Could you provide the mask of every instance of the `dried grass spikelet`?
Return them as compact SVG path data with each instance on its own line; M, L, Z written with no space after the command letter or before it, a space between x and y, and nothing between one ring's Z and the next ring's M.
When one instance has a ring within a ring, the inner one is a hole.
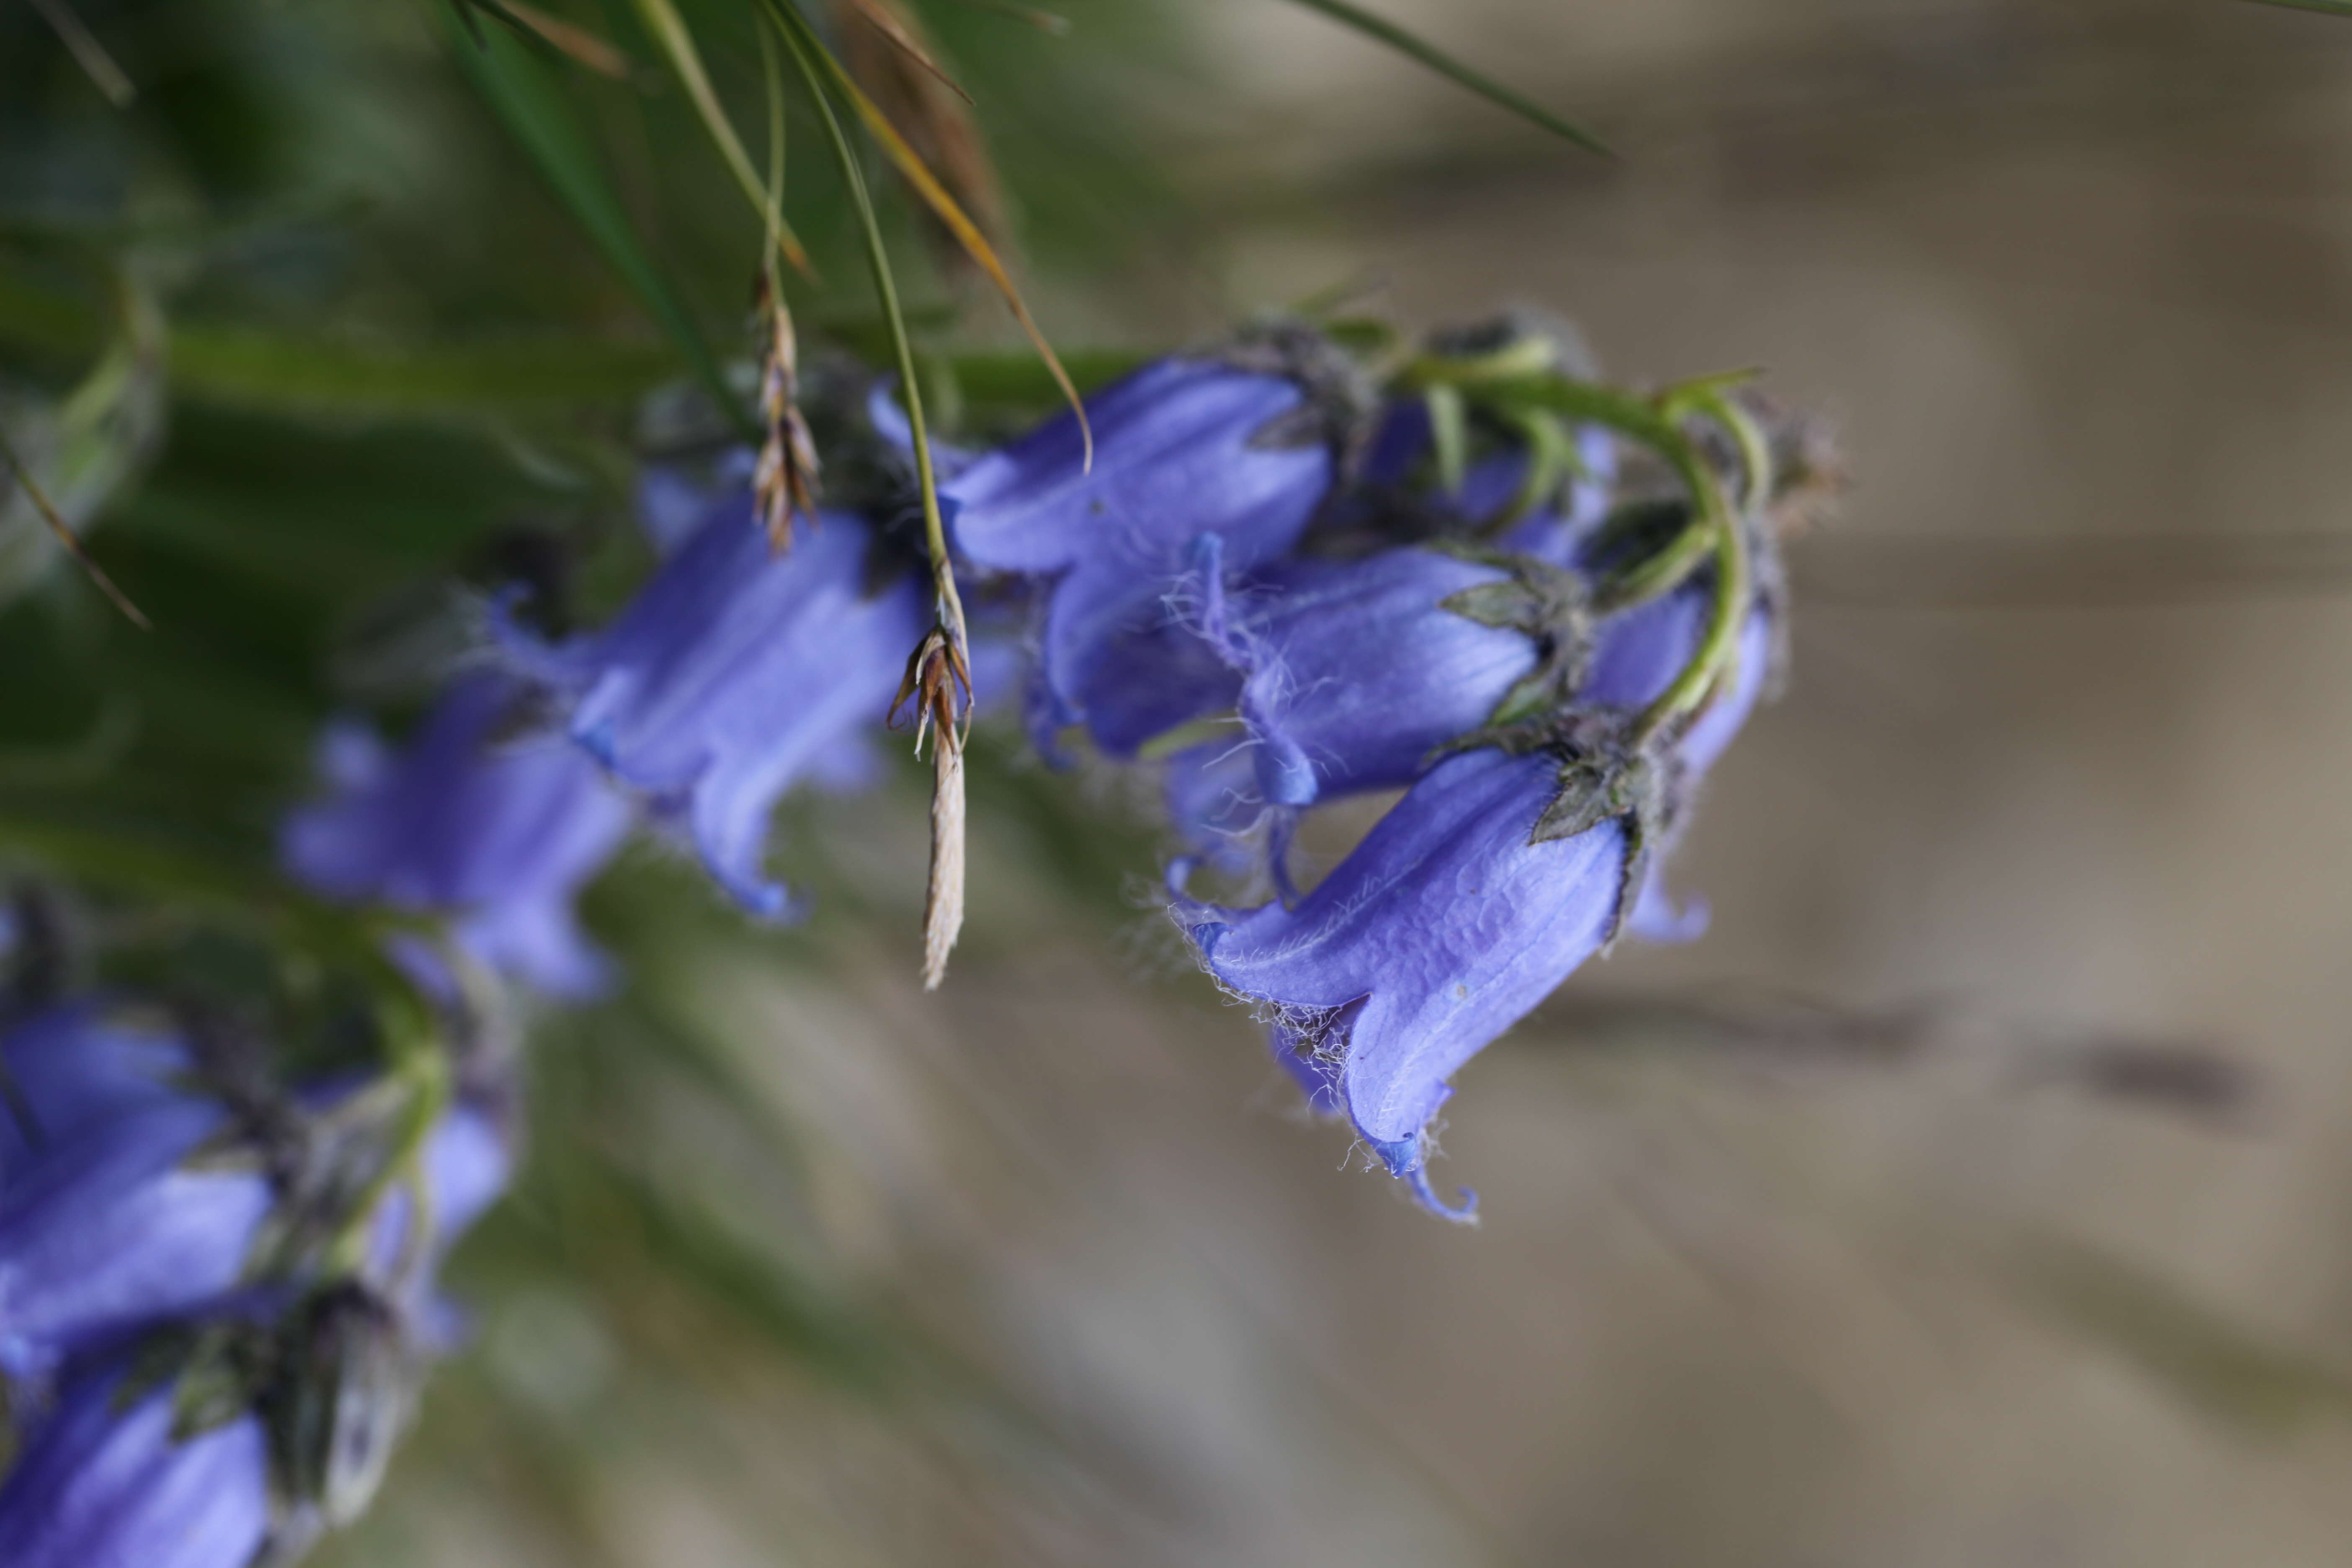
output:
M964 917L966 853L966 798L963 759L972 694L960 606L950 605L911 655L890 715L894 726L900 724L899 712L912 700L918 754L927 735L931 739L934 781L930 816L931 847L924 920L923 984L927 991L940 985Z
M864 91L990 242L1001 250L1004 230L1001 189L992 160L971 112L971 99L941 68L919 22L896 0L834 0L844 63ZM972 265L962 247L935 226L934 237L944 266L959 272Z
M762 272L760 288L760 303L766 334L760 386L759 412L763 437L753 474L754 503L772 550L781 553L790 549L793 518L803 518L814 529L819 463L809 429L797 402L796 340L790 313L771 273Z

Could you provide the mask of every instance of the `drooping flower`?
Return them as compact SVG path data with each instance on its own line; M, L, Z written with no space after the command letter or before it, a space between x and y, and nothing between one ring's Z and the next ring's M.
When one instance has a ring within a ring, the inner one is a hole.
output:
M920 586L911 574L889 570L875 535L854 515L830 511L785 554L773 554L744 493L712 512L610 627L551 648L509 626L500 634L513 663L564 701L569 736L688 836L709 872L749 910L773 919L792 911L786 892L763 874L769 819L774 803L799 781L844 785L864 779L871 766L866 733L878 728L926 616Z
M607 980L607 963L580 931L572 906L577 892L614 855L631 826L630 805L574 748L546 735L501 742L497 731L515 715L522 692L509 678L486 669L463 676L450 687L405 752L395 756L363 727L343 723L331 730L322 751L322 769L336 790L331 797L290 814L281 832L281 856L293 877L330 897L449 914L457 941L478 960L561 997L594 994Z
M1181 910L1205 966L1226 988L1269 1009L1274 1047L1323 1112L1346 1114L1382 1163L1439 1212L1465 1219L1475 1211L1475 1194L1451 1208L1435 1195L1425 1173L1425 1128L1451 1091L1446 1080L1479 1049L1526 1014L1603 942L1616 909L1626 847L1622 827L1610 821L1570 838L1530 844L1529 836L1558 788L1559 761L1549 755L1512 756L1492 748L1452 756L1427 773L1324 880L1293 909L1274 901L1247 911L1193 906Z
M1664 805L1640 822L1612 814L1577 833L1538 838L1537 830L1563 791L1563 753L1549 745L1521 754L1496 746L1456 753L1433 766L1305 899L1234 910L1179 900L1177 908L1209 973L1268 1015L1272 1047L1322 1113L1347 1116L1368 1146L1432 1208L1456 1219L1472 1215L1475 1194L1450 1206L1438 1197L1426 1176L1430 1122L1451 1093L1450 1078L1478 1051L1521 1018L1604 944L1620 922L1662 934L1685 934L1656 883L1654 857L1673 836L1696 778L1729 742L1761 691L1770 650L1770 617L1761 607L1749 616L1731 686L1667 748L1655 784ZM1607 626L1576 700L1586 712L1637 711L1666 689L1696 651L1710 610L1706 590L1696 586L1618 617Z
M273 1519L269 1442L261 1418L249 1411L202 1432L176 1434L173 1388L166 1382L126 1403L127 1357L101 1361L70 1381L0 1489L0 1561L15 1568L248 1568L269 1538Z
M1215 535L1228 570L1244 571L1290 548L1329 491L1336 466L1299 380L1210 357L1158 361L1087 401L1096 444L1092 469L1086 468L1077 420L1068 415L970 464L941 489L960 559L984 570L1052 577L1043 616L1031 727L1048 756L1060 727L1084 721L1106 752L1126 756L1150 735L1213 709L1233 682L1223 663L1174 626L1164 599L1182 577L1195 540ZM1185 661L1197 689L1160 666L1168 658Z

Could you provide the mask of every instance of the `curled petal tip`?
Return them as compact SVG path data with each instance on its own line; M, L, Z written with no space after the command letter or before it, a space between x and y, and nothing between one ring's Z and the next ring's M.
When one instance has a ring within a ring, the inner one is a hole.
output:
M1475 1189L1463 1188L1457 1204L1448 1205L1437 1193L1430 1182L1425 1169L1418 1169L1406 1177L1416 1199L1428 1212L1455 1224L1475 1226L1478 1221L1478 1199Z

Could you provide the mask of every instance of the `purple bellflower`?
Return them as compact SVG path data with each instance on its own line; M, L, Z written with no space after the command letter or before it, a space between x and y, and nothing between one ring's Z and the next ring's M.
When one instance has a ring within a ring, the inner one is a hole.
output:
M127 1357L100 1362L68 1383L54 1411L39 1426L0 1490L0 1561L14 1568L249 1568L270 1536L273 1518L269 1445L262 1420L251 1412L197 1434L176 1435L173 1388L167 1381L126 1404L122 1397Z
M510 679L478 670L460 678L445 694L405 753L394 757L363 727L339 724L322 747L322 769L337 790L332 797L292 813L281 831L281 857L294 878L333 899L381 900L401 909L448 912L459 944L481 962L561 997L593 995L608 982L608 964L580 931L572 909L576 891L609 860L631 826L631 809L589 760L557 738L534 736L504 743L494 737L522 695Z
M1615 910L1626 847L1622 829L1612 821L1570 838L1530 845L1529 835L1558 788L1558 761L1547 755L1515 757L1493 748L1452 756L1431 771L1295 909L1275 901L1244 912L1194 905L1181 911L1206 968L1225 988L1268 1009L1273 1047L1322 1113L1347 1115L1372 1151L1434 1211L1462 1220L1475 1214L1475 1193L1448 1206L1432 1189L1425 1172L1427 1125L1451 1092L1446 1080L1479 1049L1532 1008L1604 942Z
M569 735L620 781L645 795L658 816L682 826L711 876L750 911L772 919L793 912L784 889L765 879L763 865L772 806L796 782L846 787L867 778L874 763L866 731L878 728L926 618L927 604L912 574L872 582L876 536L854 515L829 511L783 555L773 554L743 492L709 516L610 627L551 648L510 626L500 631L512 662L564 700Z
M1050 757L1059 728L1084 721L1108 753L1125 756L1150 735L1213 710L1229 697L1233 680L1220 660L1173 625L1165 599L1186 573L1194 540L1218 537L1227 570L1244 571L1289 549L1305 529L1331 486L1335 459L1324 439L1291 440L1309 395L1297 380L1207 358L1157 361L1087 401L1097 447L1088 470L1075 416L1063 416L1014 444L976 458L941 489L960 558L983 570L1053 577L1043 619L1030 723L1041 751ZM1198 679L1198 689L1150 670L1171 656Z
M1523 1016L1611 939L1626 901L1631 830L1615 816L1563 837L1533 837L1563 786L1561 758L1548 748L1523 754L1489 747L1453 754L1431 768L1324 880L1303 899L1236 911L1179 898L1176 912L1213 978L1267 1014L1273 1047L1320 1113L1346 1116L1370 1149L1433 1211L1458 1220L1475 1215L1475 1193L1448 1205L1426 1176L1431 1121L1452 1091L1448 1080L1471 1057ZM1709 609L1703 590L1689 589L1613 619L1606 627L1577 701L1587 710L1637 710L1664 690L1696 649ZM1771 621L1760 609L1748 620L1734 683L1673 744L1668 788L1677 800L1728 742L1760 693L1770 653ZM1654 860L1626 924L1675 935L1675 918L1654 884Z

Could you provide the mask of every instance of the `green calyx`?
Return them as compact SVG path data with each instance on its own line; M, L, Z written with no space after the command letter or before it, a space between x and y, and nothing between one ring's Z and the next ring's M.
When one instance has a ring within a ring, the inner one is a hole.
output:
M1532 640L1538 651L1538 664L1506 692L1489 717L1489 726L1508 727L1557 711L1568 702L1589 666L1592 644L1592 619L1586 584L1580 575L1534 557L1504 554L1454 542L1431 546L1454 556L1499 567L1511 574L1504 579L1464 589L1439 601L1441 608L1488 627L1521 632Z

